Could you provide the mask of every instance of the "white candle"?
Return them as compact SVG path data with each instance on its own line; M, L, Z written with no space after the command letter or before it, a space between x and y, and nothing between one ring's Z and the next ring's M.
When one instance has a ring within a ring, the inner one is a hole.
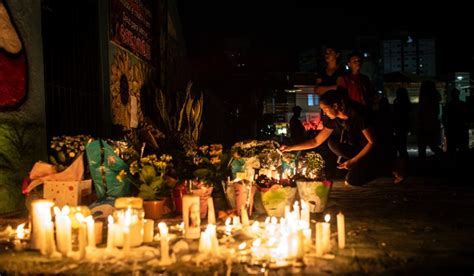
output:
M232 223L234 228L236 229L241 227L240 218L239 216L233 216L232 219Z
M114 230L114 221L112 216L110 214L108 217L108 223L107 240L107 250L112 250L114 247L114 239L115 235Z
M144 227L143 242L148 243L153 242L154 232L154 220L149 219L145 219L144 222Z
M131 237L130 228L132 217L132 212L131 207L128 207L127 211L125 213L124 223L122 227L123 235L123 252L125 257L129 257L128 256L130 252L131 242Z
M344 216L340 211L339 214L337 216L337 221L338 239L338 246L340 249L344 249L345 247L345 220Z
M330 222L329 224L330 219L330 215L329 214L325 216L325 221L326 222L322 223L322 239L323 237L322 243L323 249L323 253L326 253L330 251L331 250L330 245Z
M250 222L249 224L249 219L247 211L245 207L243 205L241 208L241 217L242 225L245 227L249 226Z
M76 213L75 216L78 222L79 222L79 226L78 230L79 234L78 241L79 239L79 259L84 259L86 251L85 249L86 245L87 227L84 217L82 214L83 213Z
M303 200L301 200L301 220L305 221L309 226L310 220L310 216L309 205Z
M316 225L316 255L318 256L322 256L323 252L323 248L322 243L323 237L322 224L321 222L317 222Z
M57 245L59 252L63 254L63 256L67 256L67 255L71 250L71 236L72 232L71 225L71 220L69 217L70 208L67 205L62 208L61 212L58 207L54 207L55 218L56 236Z
M295 201L293 207L293 212L296 216L296 220L299 220L300 218L300 210L298 201Z
M232 228L231 223L231 219L229 216L225 221L225 231L226 235L231 235Z
M211 197L210 196L207 200L208 208L208 213L207 217L208 221L208 224L216 224L215 211L213 202L213 198Z
M201 233L201 235L199 243L199 252L204 254L208 254L212 253L213 249L212 240L213 239L212 234L212 228L211 230L212 225L210 224L208 224L205 231Z
M42 231L41 231L43 242L42 241L40 250L42 255L50 255L56 251L55 241L54 236L54 231L53 222L51 221L45 221L43 227L44 227Z
M41 237L43 236L42 230L43 232L45 222L51 221L51 209L53 205L54 207L54 202L50 200L39 199L32 202L32 239L32 245L34 249L40 249L40 245L44 243L44 241Z
M95 242L96 244L100 244L102 243L102 239L103 223L102 221L95 221L94 226Z
M199 196L195 195L183 195L182 202L183 200L183 218L185 230L185 238L190 239L198 239L200 235L200 200Z
M91 215L87 217L86 216L87 231L87 235L88 247L93 248L97 247L96 246L95 231L95 222L92 216Z
M165 222L160 222L158 225L160 233L160 237L161 257L161 265L169 265L171 262L169 255L168 234L168 228Z

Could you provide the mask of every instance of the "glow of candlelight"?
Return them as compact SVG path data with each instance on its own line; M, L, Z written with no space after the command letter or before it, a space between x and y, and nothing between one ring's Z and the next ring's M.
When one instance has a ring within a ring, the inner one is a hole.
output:
M328 213L326 216L325 214L325 222L329 222L331 217Z
M26 234L26 230L24 229L25 223L23 223L19 225L18 226L16 229L16 237L19 239L24 239Z
M245 242L241 242L243 243L239 244L238 248L240 249L238 250L243 250L247 247L247 243Z

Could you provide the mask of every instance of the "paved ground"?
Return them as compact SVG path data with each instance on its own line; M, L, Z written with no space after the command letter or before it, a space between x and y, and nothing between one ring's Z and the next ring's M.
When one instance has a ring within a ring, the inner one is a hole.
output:
M331 193L331 197L327 212L334 215L341 211L346 215L347 248L340 251L334 246L335 260L317 260L304 269L304 273L339 274L418 274L474 275L474 240L472 236L474 232L474 188L472 179L460 180L465 177L470 177L471 161L442 161L430 159L425 161L412 161L410 167L411 176L402 184L394 185L391 178L380 178L362 187L345 187L341 180L337 181ZM331 231L336 232L336 226L333 222ZM0 257L0 272L2 258L5 262L5 255ZM312 218L319 220L323 216L319 215Z

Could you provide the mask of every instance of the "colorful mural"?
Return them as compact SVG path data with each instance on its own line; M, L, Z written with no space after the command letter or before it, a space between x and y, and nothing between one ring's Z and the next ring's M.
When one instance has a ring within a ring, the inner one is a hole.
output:
M149 76L151 68L149 65L115 44L111 42L109 47L110 51L110 85L111 99L112 119L114 124L122 126L127 129L137 127L139 123L143 121L143 115L140 99L141 91Z
M11 109L17 108L23 102L26 97L27 70L26 57L25 51L23 47L21 38L13 23L13 20L8 10L2 0L0 0L0 110Z

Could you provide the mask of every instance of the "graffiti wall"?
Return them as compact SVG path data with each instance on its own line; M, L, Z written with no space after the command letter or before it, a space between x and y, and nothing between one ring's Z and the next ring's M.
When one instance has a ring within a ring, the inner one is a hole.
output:
M0 151L0 214L4 214L18 211L24 208L21 192L21 186L22 180L28 173L35 161L46 158L45 106L42 55L41 22L41 1L32 0L16 1L0 0Z

